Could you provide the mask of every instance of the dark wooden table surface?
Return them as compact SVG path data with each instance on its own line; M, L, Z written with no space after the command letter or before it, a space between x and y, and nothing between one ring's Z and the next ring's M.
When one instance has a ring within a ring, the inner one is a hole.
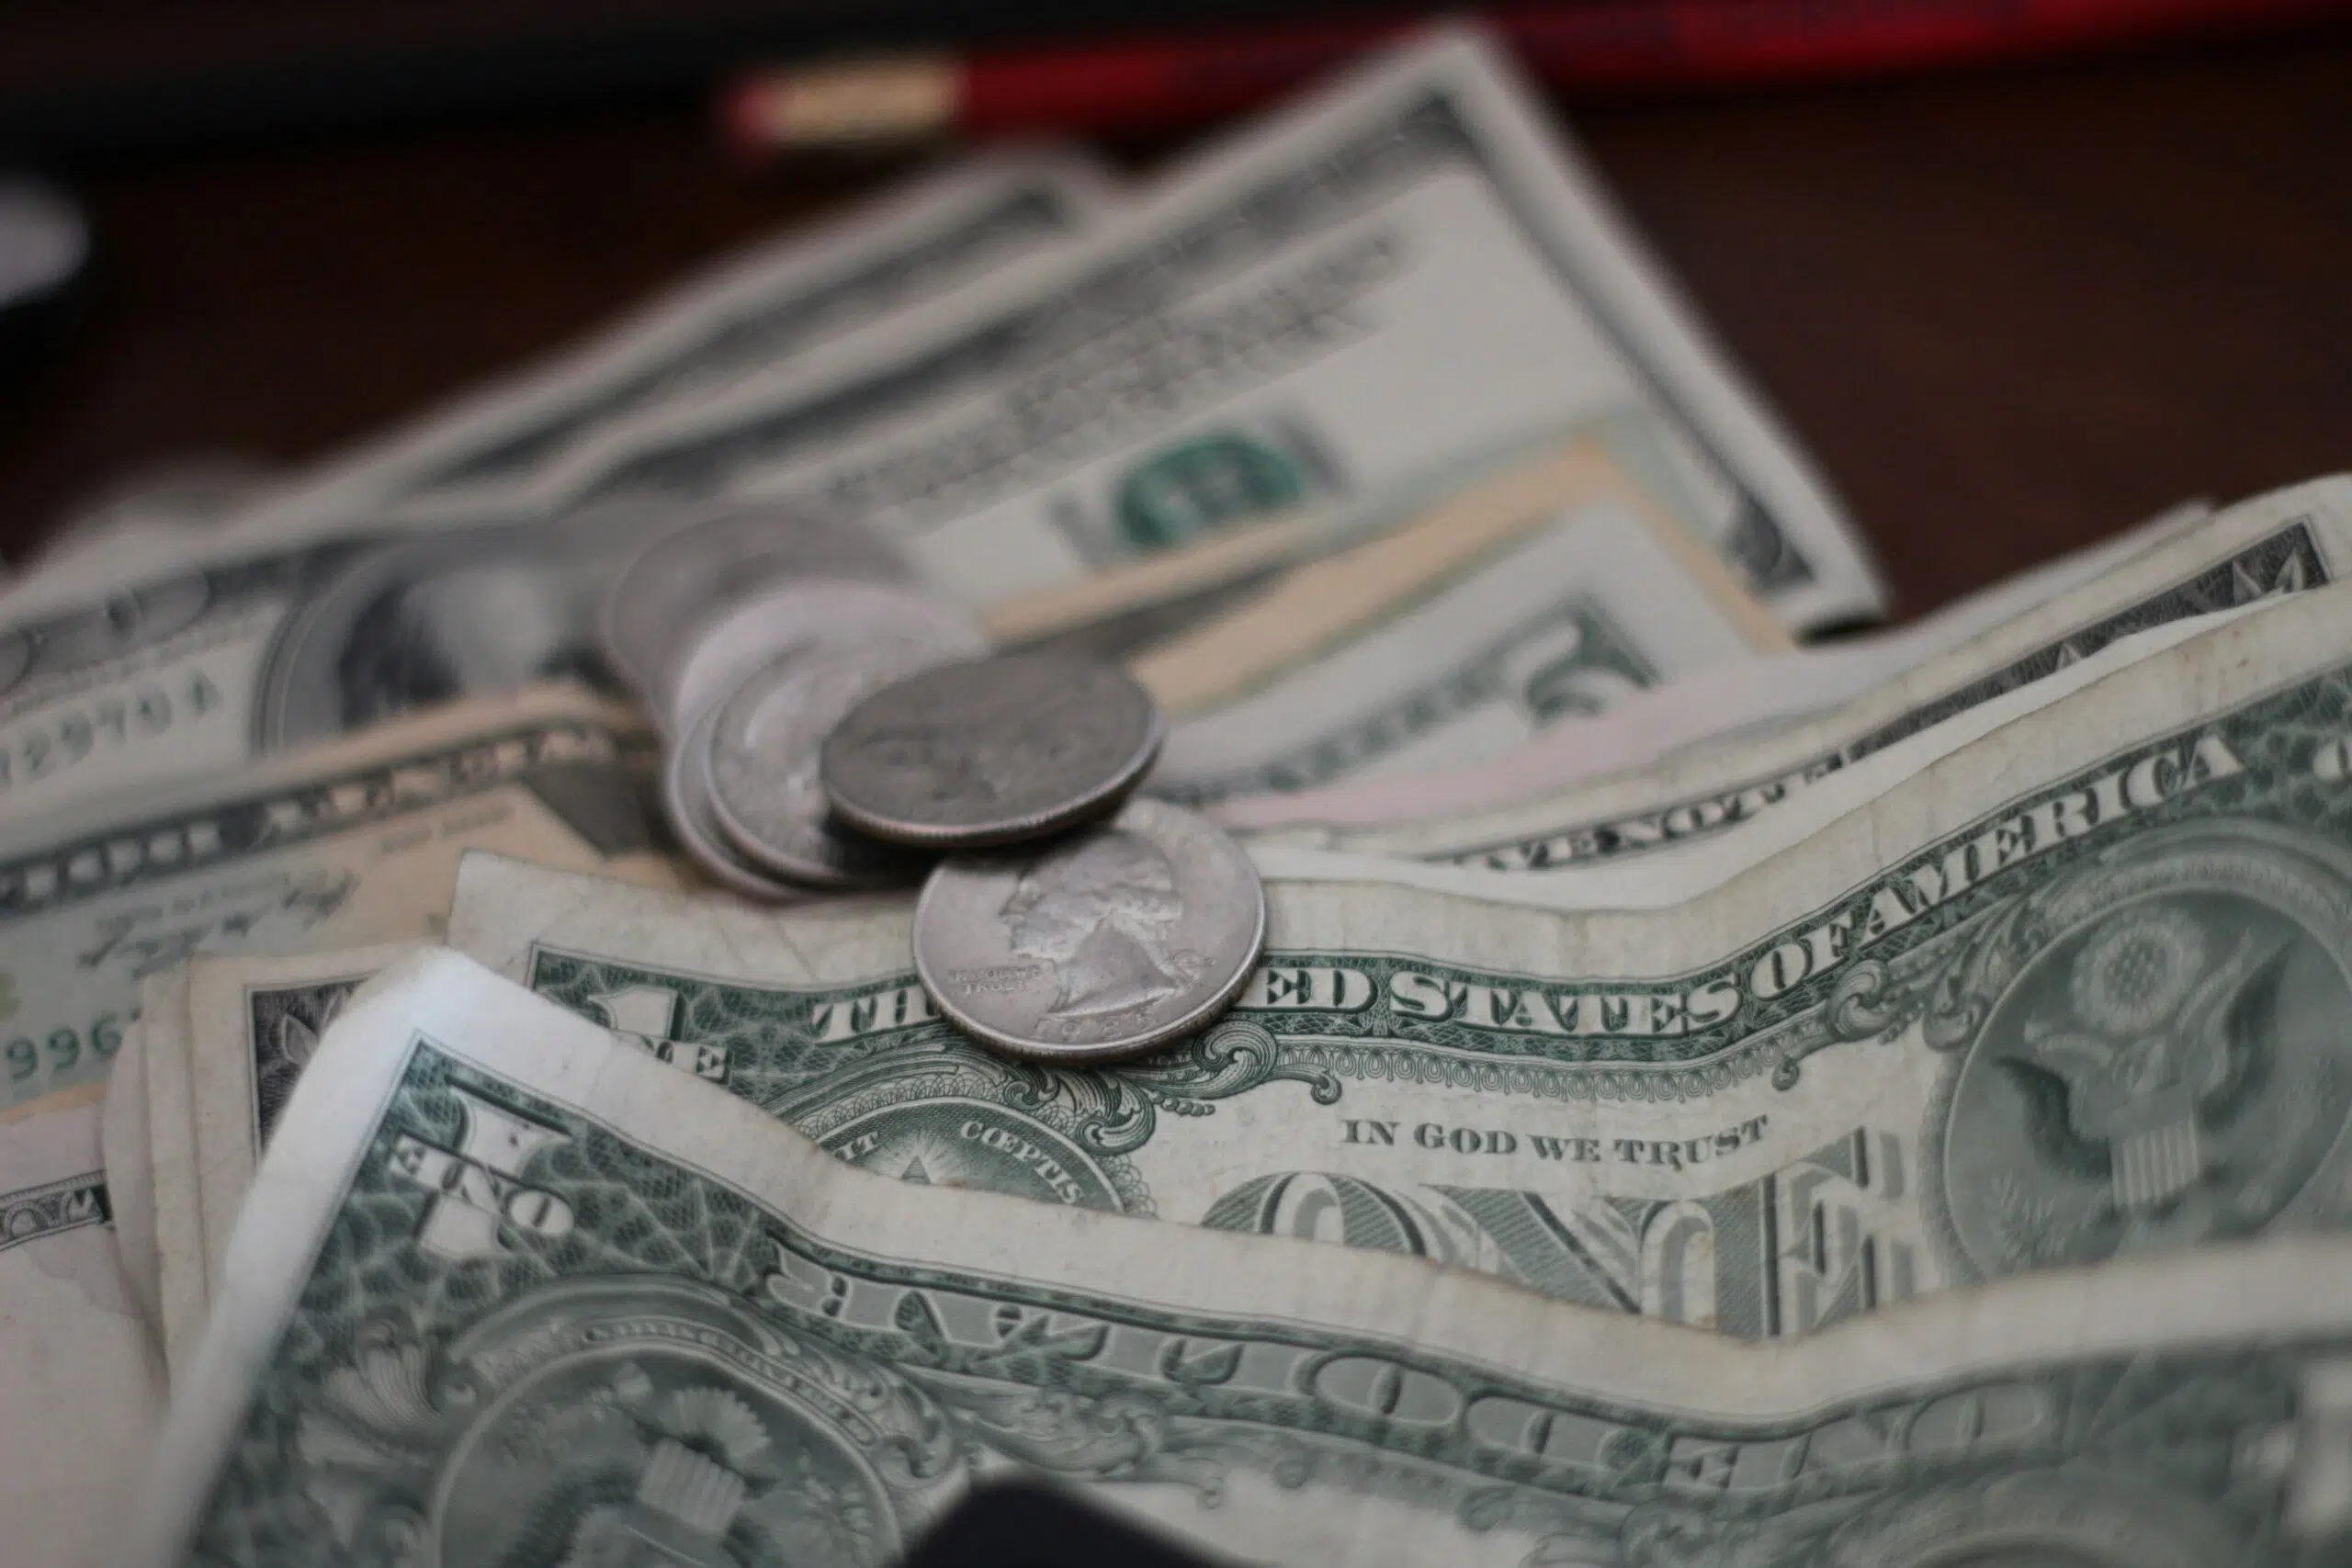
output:
M1880 552L1905 611L1919 611L2193 494L2229 498L2352 464L2352 39L2339 38L1919 81L1674 100L1563 105L1634 216L1841 491ZM722 161L696 108L678 104L119 158L67 172L94 213L107 265L82 330L61 355L0 401L0 554L19 557L74 498L133 469L195 451L310 459L571 336L723 247L829 211L904 166L808 166L752 175Z

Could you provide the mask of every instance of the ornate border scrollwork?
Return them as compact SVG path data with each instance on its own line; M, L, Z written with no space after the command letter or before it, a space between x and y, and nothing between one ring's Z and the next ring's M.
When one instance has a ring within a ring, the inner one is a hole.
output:
M1107 1074L1133 1092L1141 1110L1136 1130L1122 1134L1133 1140L1119 1146L1117 1153L1139 1146L1149 1138L1155 1108L1185 1116L1209 1115L1216 1102L1282 1079L1306 1084L1316 1105L1337 1104L1343 1091L1337 1076L1325 1069L1283 1060L1284 1051L1272 1033L1259 1024L1229 1019L1171 1051Z
M894 1369L791 1332L709 1285L640 1276L560 1282L523 1297L462 1333L440 1341L390 1317L374 1323L296 1414L288 1457L339 1545L355 1559L413 1568L443 1561L443 1535L455 1525L453 1481L487 1456L539 1494L513 1500L538 1529L577 1531L595 1511L621 1514L621 1523L721 1535L730 1515L773 1492L832 1530L855 1536L868 1559L932 1511L966 1472L957 1426L929 1393ZM836 1451L863 1479L849 1496L808 1472L792 1428ZM579 1487L589 1451L604 1468L635 1466L633 1495ZM632 1441L586 1444L590 1432L625 1432ZM571 1379L587 1390L545 1396Z

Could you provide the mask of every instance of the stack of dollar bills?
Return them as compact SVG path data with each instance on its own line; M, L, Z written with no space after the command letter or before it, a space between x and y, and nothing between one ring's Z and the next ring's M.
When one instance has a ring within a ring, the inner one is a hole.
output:
M1234 1562L2300 1568L2352 1561L2352 479L2323 479L2218 509L2193 505L1896 629L1799 646L1883 608L1879 580L1838 504L1496 53L1440 32L1125 191L1075 155L1016 153L964 164L694 279L571 352L307 472L124 504L0 591L0 1549L6 1564L886 1564L988 1480L1043 1477ZM648 800L660 737L600 649L630 564L710 517L862 530L1001 648L1069 647L1124 661L1170 719L1149 793L1209 815L1247 846L1266 886L1266 953L1233 1008L1203 1033L1128 1064L1068 1070L992 1055L939 1018L912 969L906 895L753 905L701 878Z

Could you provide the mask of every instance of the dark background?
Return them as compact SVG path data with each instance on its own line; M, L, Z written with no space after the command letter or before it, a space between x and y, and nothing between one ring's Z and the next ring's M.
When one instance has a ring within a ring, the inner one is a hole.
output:
M1879 83L1562 105L1641 227L1848 501L1913 614L2195 494L2223 500L2352 465L2352 39L2337 29L2278 40ZM721 156L704 105L684 96L284 136L217 136L194 146L66 152L50 163L92 212L104 262L75 337L0 400L0 554L21 559L62 507L131 468L207 448L292 462L315 457L575 335L723 248L823 214L911 165L838 160L751 171ZM1114 149L1125 167L1145 169L1165 147Z

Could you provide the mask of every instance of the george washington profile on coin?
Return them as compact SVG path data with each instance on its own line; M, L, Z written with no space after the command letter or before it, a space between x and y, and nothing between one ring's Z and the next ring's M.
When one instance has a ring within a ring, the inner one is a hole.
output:
M1158 847L1137 834L1113 827L1067 842L1026 864L1000 911L1012 953L1051 964L1057 991L1044 1014L1052 1019L1093 1018L1144 1010L1182 991L1209 964L1202 953L1170 946L1185 910L1174 867Z
M1130 802L1108 823L1071 834L1031 853L953 856L934 869L916 909L914 944L917 971L942 1013L984 1041L1014 1053L1067 1061L1107 1059L1139 1053L1192 1032L1211 1021L1245 983L1264 935L1265 902L1253 863L1219 829L1179 808L1148 800Z

